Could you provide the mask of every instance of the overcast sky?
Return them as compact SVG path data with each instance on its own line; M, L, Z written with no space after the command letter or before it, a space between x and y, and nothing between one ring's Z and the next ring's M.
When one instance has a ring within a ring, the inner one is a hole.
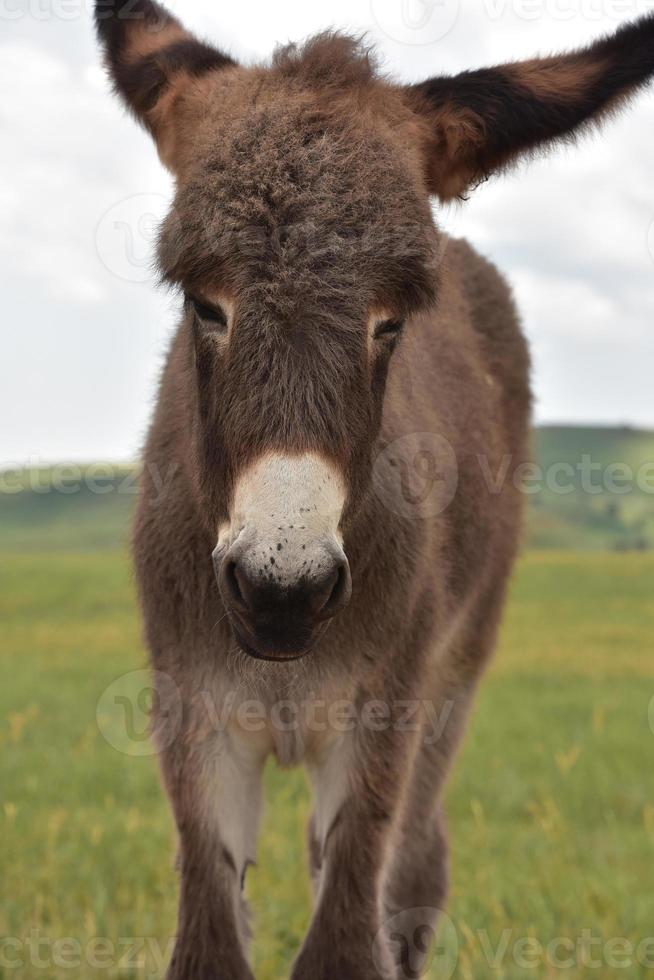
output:
M0 379L0 463L36 463L56 460L125 459L135 456L144 436L163 354L175 323L176 303L156 290L149 266L153 229L170 196L171 184L148 138L124 113L110 94L94 43L89 0L0 0L0 264L3 280ZM437 219L448 232L466 236L504 270L515 287L535 360L536 420L654 425L654 93L646 93L602 134L478 190L466 205L441 209ZM237 3L181 0L169 5L190 26L247 62L267 57L276 43L299 39L329 25L369 33L388 72L405 81L568 48L589 41L627 19L654 10L654 0L382 0L247 0Z

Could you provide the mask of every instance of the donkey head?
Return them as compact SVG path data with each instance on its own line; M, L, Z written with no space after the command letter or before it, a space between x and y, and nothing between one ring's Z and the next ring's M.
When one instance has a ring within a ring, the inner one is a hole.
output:
M163 277L183 291L185 316L174 348L184 368L179 373L178 421L205 522L218 542L214 555L221 592L240 646L257 656L284 659L305 653L350 596L350 575L342 536L368 491L373 446L378 435L389 366L403 331L411 331L411 317L437 303L439 235L431 214L430 194L448 201L526 154L571 136L626 101L654 72L654 16L645 18L581 52L400 86L378 77L369 54L350 38L330 33L280 51L266 68L247 68L190 35L175 18L151 0L97 0L95 21L116 90L153 136L162 160L175 176L175 200L160 237L159 256Z

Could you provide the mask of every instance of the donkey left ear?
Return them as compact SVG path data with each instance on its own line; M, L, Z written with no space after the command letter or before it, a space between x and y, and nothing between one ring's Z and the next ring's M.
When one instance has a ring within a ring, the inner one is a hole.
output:
M174 154L171 111L176 100L191 80L208 72L234 66L235 62L217 49L198 40L183 27L179 21L154 0L95 0L95 21L98 38L104 50L105 61L117 92L135 116L154 135L162 161L172 169Z
M572 140L585 128L624 106L630 97L654 76L654 15L648 15L586 48L569 54L463 73L453 77L436 77L407 89L408 99L423 121L427 156L427 176L430 192L445 200L461 196L471 187L517 161L559 141Z

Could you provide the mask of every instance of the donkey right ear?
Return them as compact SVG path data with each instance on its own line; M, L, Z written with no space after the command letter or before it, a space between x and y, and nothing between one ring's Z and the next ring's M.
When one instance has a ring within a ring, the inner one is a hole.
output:
M590 127L598 124L627 105L630 99L654 77L654 15L650 14L632 23L623 24L615 33L571 53L465 72L452 77L438 76L407 89L413 105L425 124L425 170L430 191L445 201L465 194L470 187L530 156L562 142L570 142Z
M198 40L182 27L179 21L153 0L95 0L95 19L97 34L104 51L105 61L116 91L135 116L153 135L163 162L172 169L174 152L171 114L173 105L188 84L195 78L209 72L235 66L235 62L217 49Z

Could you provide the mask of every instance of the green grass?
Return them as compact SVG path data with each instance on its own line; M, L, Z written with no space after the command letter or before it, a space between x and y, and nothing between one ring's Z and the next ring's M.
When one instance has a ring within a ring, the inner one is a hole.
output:
M615 969L596 944L591 952L603 965L556 969L540 958L536 969L519 966L513 944L529 936L546 945L557 938L627 939L635 944L654 934L654 735L648 723L648 707L654 692L654 598L654 554L569 554L549 552L527 555L519 566L497 657L483 685L463 751L447 788L447 809L452 846L452 885L449 909L459 949L455 976L468 980L533 977L649 977L644 965ZM173 828L152 757L129 757L113 749L100 734L96 712L103 690L118 676L145 665L128 563L120 551L63 554L53 551L3 554L0 563L0 618L3 624L0 699L0 936L15 937L24 945L0 950L0 978L146 977L162 973L127 965L128 950L120 938L149 936L150 954L140 953L151 969L175 928L176 887ZM254 960L257 980L284 979L309 918L310 898L304 863L304 826L309 804L302 773L277 771L272 765L267 771L268 810L257 866L248 881L256 929ZM53 941L72 936L81 946L83 967L58 966L77 951L61 946L24 947L30 935ZM508 947L499 968L493 970L486 957L502 943ZM115 966L90 966L84 959L94 951L101 964L112 958ZM93 937L108 937L117 952L93 945ZM18 955L28 964L18 971L5 965ZM47 966L30 964L40 955ZM431 977L440 977L437 958Z

